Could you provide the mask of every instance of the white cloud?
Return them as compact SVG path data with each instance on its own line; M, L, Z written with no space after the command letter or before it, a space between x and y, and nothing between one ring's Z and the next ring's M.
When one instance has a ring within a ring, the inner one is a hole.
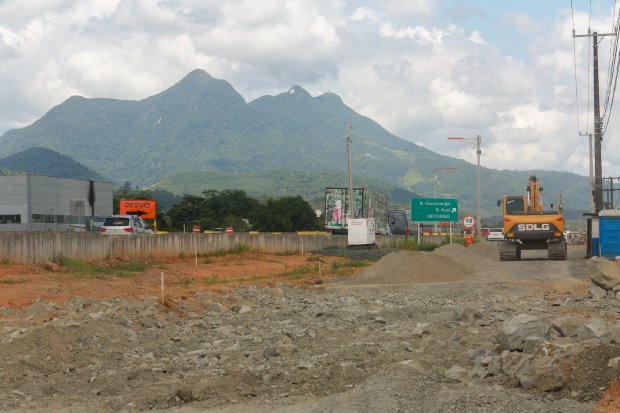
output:
M138 100L162 91L196 68L202 68L214 76L229 81L248 101L264 94L282 93L297 83L316 95L329 90L340 95L348 106L372 118L397 135L438 151L447 148L446 136L483 136L483 165L492 167L561 169L587 173L587 155L578 134L573 73L576 55L581 127L585 132L589 97L588 41L578 40L574 56L570 9L559 10L551 25L542 23L525 8L505 15L498 21L516 30L531 56L520 61L511 50L502 50L488 31L463 28L461 21L487 18L483 10L458 3L449 11L441 0L331 0L210 0L83 0L36 0L30 1L0 0L0 98L0 132L28 124L73 94ZM615 121L613 115L606 139L610 168L620 163L620 147L613 136ZM456 145L445 154L471 159L471 150ZM591 25L602 28L609 23L608 15L594 16ZM586 27L589 15L575 12L576 27ZM606 79L608 53L601 53L601 79Z

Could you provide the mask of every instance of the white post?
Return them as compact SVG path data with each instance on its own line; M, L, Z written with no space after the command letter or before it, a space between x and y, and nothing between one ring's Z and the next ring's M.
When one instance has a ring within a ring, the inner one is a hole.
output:
M322 276L321 261L318 261L318 266L319 276Z
M420 243L420 221L418 221L417 230L417 241L419 245Z
M166 304L165 303L165 299L164 284L164 272L161 272L161 297L162 305Z
M449 243L452 244L452 223L450 220L449 225Z
M197 248L195 251L195 267L198 268L198 259Z

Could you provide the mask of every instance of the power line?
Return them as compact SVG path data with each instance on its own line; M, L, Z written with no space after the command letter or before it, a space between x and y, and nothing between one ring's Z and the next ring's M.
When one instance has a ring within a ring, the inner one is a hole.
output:
M615 176L617 175L614 166L613 168L613 164L608 154L608 152L606 148L605 141L603 141L603 149L606 157L613 172L614 177Z
M610 56L612 56L609 63L607 87L605 103L601 119L602 121L602 134L604 135L608 127L614 102L615 93L617 86L618 76L620 72L620 56L618 55L619 33L618 29L620 26L620 11L615 25L613 25L612 30L615 35L610 45ZM614 0L613 18L615 19L616 5L616 1Z

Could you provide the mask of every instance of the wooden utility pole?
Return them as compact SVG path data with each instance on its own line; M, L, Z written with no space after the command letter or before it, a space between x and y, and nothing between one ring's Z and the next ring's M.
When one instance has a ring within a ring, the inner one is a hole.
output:
M602 138L601 129L600 108L599 85L598 60L598 49L597 32L593 32L593 71L594 103L594 137L595 169L595 174L594 178L595 184L595 212L598 214L603 208L602 184L601 145Z

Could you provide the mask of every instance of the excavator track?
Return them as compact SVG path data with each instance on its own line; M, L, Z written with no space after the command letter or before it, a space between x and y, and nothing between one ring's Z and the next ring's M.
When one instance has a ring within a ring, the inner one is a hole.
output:
M548 248L548 260L566 260L567 256L567 244L565 240L553 243L549 243Z
M521 250L516 242L511 242L505 241L500 243L499 248L499 257L500 261L516 261L521 259Z

